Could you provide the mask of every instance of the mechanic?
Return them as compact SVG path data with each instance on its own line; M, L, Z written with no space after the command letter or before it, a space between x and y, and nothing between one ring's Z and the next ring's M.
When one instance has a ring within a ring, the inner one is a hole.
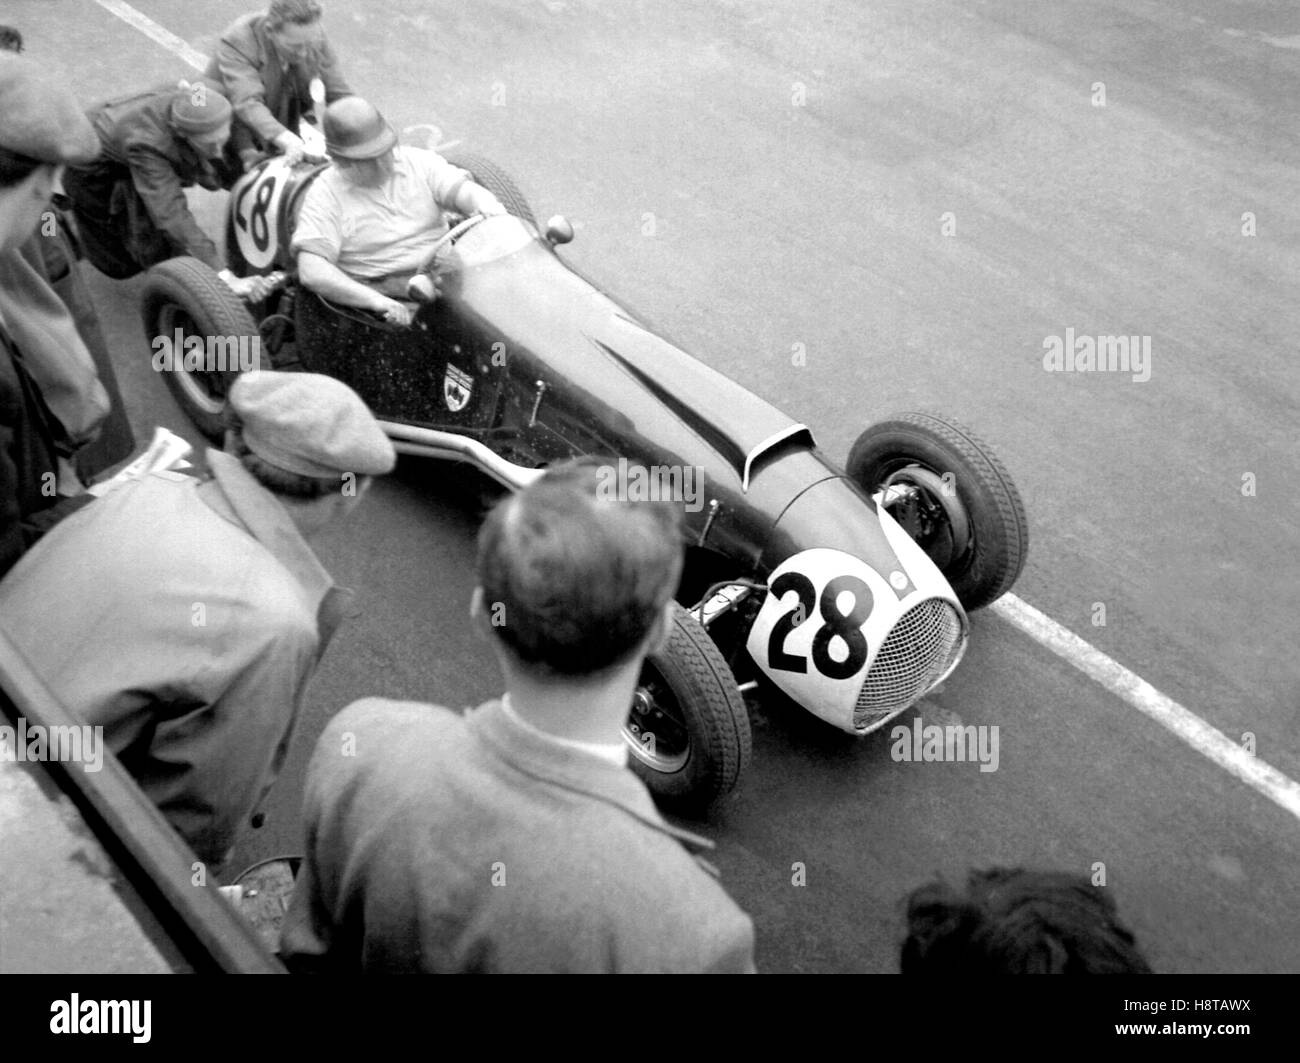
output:
M189 254L208 264L237 295L255 300L262 296L266 281L261 277L238 278L224 268L214 242L204 233L190 211L183 189L196 184L213 191L229 187L239 175L240 165L227 151L232 119L232 106L216 85L202 81L167 85L101 104L88 114L104 148L99 159L92 165L69 167L62 178L85 253L95 267L112 278L128 278L167 258Z
M225 451L207 451L208 478L202 481L176 473L154 473L126 483L59 523L0 582L0 626L59 701L88 724L104 726L104 740L197 855L216 870L227 856L238 830L278 775L308 680L340 620L348 593L335 586L307 542L353 509L374 476L389 472L396 461L392 446L358 396L337 380L314 374L265 371L239 375L229 391L229 407L238 423L226 436Z
M294 969L377 972L752 972L753 925L693 852L711 843L666 824L628 762L622 731L646 654L662 649L671 630L674 592L681 574L680 510L670 503L601 501L596 462L584 459L558 465L492 511L480 533L471 619L491 644L505 676L506 694L463 715L432 705L367 698L344 709L322 733L308 770L305 797L307 851L282 931L281 953Z
M964 896L941 880L918 888L907 899L908 936L901 950L900 967L902 974L977 976L996 974L1152 974L1131 933L1117 918L1115 901L1107 888L1094 886L1086 876L1062 872L993 868L970 872Z
M267 12L244 15L225 30L204 75L223 87L237 117L232 135L233 149L245 165L271 150L282 152L291 164L305 157L306 147L296 131L302 118L311 113L310 81L318 77L323 83L327 103L352 94L321 26L322 8L316 0L272 0Z
M99 151L98 139L76 102L56 76L11 52L0 53L0 268L5 272L0 288L0 575L6 573L45 528L88 501L67 458L73 441L42 393L41 380L50 381L44 370L66 369L66 378L78 377L87 391L50 397L62 414L86 417L78 426L90 434L107 401L88 361L79 362L60 343L76 343L76 335L65 309L41 275L32 244L62 165L92 160Z
M438 240L448 231L444 210L492 215L507 213L495 195L470 179L470 175L431 151L398 144L394 129L370 103L353 95L328 106L324 121L327 149L335 164L316 178L303 198L291 246L296 255L301 284L333 302L375 311L391 322L407 326L413 318L414 305L403 301L409 280L426 262Z

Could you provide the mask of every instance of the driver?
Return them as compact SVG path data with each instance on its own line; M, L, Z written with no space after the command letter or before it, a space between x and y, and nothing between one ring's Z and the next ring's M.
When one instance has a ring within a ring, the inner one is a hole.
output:
M492 215L507 213L495 195L470 179L470 175L431 151L398 144L395 130L369 102L352 95L332 103L325 112L324 127L328 152L335 163L312 183L304 197L291 246L303 286L334 302L375 311L391 322L407 326L413 318L413 306L401 301L410 278L425 265L436 243L448 230L444 210Z

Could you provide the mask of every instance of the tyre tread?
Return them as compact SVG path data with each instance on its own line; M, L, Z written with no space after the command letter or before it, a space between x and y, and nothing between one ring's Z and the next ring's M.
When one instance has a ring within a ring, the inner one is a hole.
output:
M531 207L513 179L503 169L486 157L473 152L450 152L444 157L453 165L469 171L476 182L496 195L508 212L536 227L537 223Z
M976 433L962 423L944 415L927 411L916 411L897 414L873 425L855 442L846 465L851 477L862 482L864 466L881 436L901 434L932 446L935 436L950 447L972 471L983 493L993 504L1003 543L991 574L982 578L978 592L962 597L966 609L979 608L989 604L1010 589L1023 570L1028 550L1027 518L1022 499L1002 461Z
M752 751L752 737L746 708L731 670L705 629L681 605L675 605L673 627L667 646L651 659L669 659L681 685L702 693L705 706L683 707L684 711L708 714L697 725L710 736L707 749L694 748L692 758L703 757L707 768L688 791L657 789L654 782L662 777L638 764L638 773L659 800L685 811L700 811L734 789L746 770ZM656 663L656 668L668 679L662 664Z

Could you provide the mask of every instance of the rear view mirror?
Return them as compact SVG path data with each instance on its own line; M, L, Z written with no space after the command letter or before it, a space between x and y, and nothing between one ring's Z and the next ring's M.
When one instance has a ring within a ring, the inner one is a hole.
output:
M563 215L554 215L546 223L545 235L548 242L553 245L566 244L574 239L574 231L570 222Z

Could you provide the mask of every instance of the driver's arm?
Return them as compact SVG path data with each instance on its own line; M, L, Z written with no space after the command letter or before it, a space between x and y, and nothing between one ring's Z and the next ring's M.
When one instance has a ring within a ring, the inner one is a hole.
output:
M309 187L300 209L290 249L297 255L299 278L303 286L338 304L368 309L383 314L387 320L404 325L410 324L413 315L411 308L384 295L347 275L335 264L343 243L341 218L344 208L333 196L323 182L318 180Z
M298 256L298 273L301 284L332 302L374 311L399 324L410 324L412 310L401 303L350 277L325 257L303 249Z
M488 215L497 215L507 213L506 209L492 192L472 181L465 181L456 192L454 207L460 213L466 215L477 213Z
M408 152L406 156L422 173L440 207L453 210L465 215L480 213L487 215L507 214L507 210L492 192L473 181L467 171L450 163L440 155L431 151Z

